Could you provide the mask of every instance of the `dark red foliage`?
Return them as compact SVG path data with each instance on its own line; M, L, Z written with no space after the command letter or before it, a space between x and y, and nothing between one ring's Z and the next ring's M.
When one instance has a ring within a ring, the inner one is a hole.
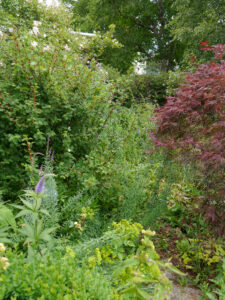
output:
M165 105L157 110L158 130L154 137L154 141L158 145L173 149L178 149L181 156L186 160L196 161L204 175L207 188L207 204L209 208L213 201L217 209L210 208L206 216L214 222L216 220L215 215L219 208L221 214L221 209L225 207L225 123L225 45L220 44L212 47L207 45L207 40L201 44L207 46L202 50L214 52L214 59L207 64L198 66L197 70L193 73L186 76L186 81L177 89L175 97L168 97Z

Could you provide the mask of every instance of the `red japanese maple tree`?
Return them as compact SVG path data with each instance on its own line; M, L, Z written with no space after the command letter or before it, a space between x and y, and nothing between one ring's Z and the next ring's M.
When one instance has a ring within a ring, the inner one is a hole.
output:
M206 218L213 222L217 222L220 218L225 216L225 116L225 45L221 44L214 46L208 46L207 41L201 43L203 51L214 51L214 58L209 63L198 66L196 71L191 74L187 74L185 83L175 90L175 97L168 97L165 105L157 110L158 131L153 138L156 144L172 149L179 149L178 153L186 160L196 161L198 166L205 176L207 195L204 202L206 208Z

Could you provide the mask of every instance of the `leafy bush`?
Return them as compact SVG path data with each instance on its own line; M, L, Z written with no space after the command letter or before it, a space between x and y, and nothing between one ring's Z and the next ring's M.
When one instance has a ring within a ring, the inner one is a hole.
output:
M224 45L203 48L214 52L215 56L214 60L210 63L198 67L197 71L187 76L186 81L180 88L176 90L176 95L168 98L166 105L159 109L157 117L159 127L154 139L156 144L171 149L176 149L176 155L183 158L185 161L190 160L196 162L197 167L204 175L204 187L207 193L207 197L204 203L207 219L218 225L218 221L224 219L225 187L224 183L225 147L225 129L224 131L225 113L224 93L223 86L224 86L225 62L223 59L225 52ZM220 232L225 224L221 224L217 228Z
M105 233L101 240L90 241L85 244L81 244L73 249L68 247L61 252L55 250L54 252L41 257L37 254L31 261L27 261L23 254L17 254L8 250L4 254L7 259L7 266L0 267L0 276L2 284L0 286L0 293L1 299L18 298L49 299L148 299L151 297L162 299L167 299L166 292L170 291L171 285L169 281L163 273L162 269L170 269L176 272L178 271L167 263L160 262L159 257L155 251L154 246L150 239L154 232L147 230L143 230L140 224L131 224L124 219L121 223L114 223L114 229ZM5 252L5 247L0 248ZM140 236L143 239L139 242ZM105 248L101 243L105 244Z
M147 102L154 103L161 105L163 105L166 101L166 94L168 74L166 73L152 73L154 74L138 75L132 74L127 77L127 81L125 81L125 91L127 91L128 95L128 100L124 103L130 105L131 100L132 98L135 103Z
M17 254L10 252L5 252L10 264L7 270L0 269L0 279L1 277L0 293L1 299L7 299L11 298L18 299L72 299L113 299L113 289L109 281L106 280L102 274L98 273L97 270L91 270L84 266L82 267L76 264L76 260L68 255L64 256L57 254L41 258L34 258L32 262L27 262L23 254Z
M128 108L115 104L115 108L112 112L108 121L99 133L95 146L85 158L79 160L73 167L71 171L76 174L78 190L74 196L64 199L60 214L60 224L65 225L60 228L60 234L71 236L77 232L72 224L79 219L82 207L89 207L94 210L94 218L85 222L86 230L82 232L82 238L89 237L98 237L114 221L119 221L125 218L136 222L140 222L143 226L153 226L156 219L166 207L166 202L170 192L170 187L176 177L176 168L168 157L162 153L154 151L154 145L149 145L149 132L153 130L154 124L150 123L148 119L154 108L151 104L142 104Z
M26 171L20 168L29 161L34 153L44 153L48 136L50 140L50 146L55 153L56 171L64 178L69 177L69 169L74 161L88 153L92 146L91 140L95 139L98 132L111 108L112 85L105 83L106 75L103 70L97 67L94 58L91 62L89 67L86 63L89 58L96 57L105 45L114 45L110 38L113 29L102 37L98 36L94 39L86 40L82 37L77 37L70 31L71 19L67 10L60 6L56 8L47 8L35 2L38 13L32 14L33 1L29 2L25 0L16 5L15 11L1 4L0 9L3 19L1 24L0 63L0 127L2 134L0 138L1 171L1 188L4 194L16 193L27 183ZM32 16L24 23L24 13Z

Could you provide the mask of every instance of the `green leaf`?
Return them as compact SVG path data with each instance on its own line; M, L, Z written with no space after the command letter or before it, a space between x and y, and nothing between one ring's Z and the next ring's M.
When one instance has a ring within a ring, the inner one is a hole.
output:
M42 220L38 220L37 223L37 235L39 238L42 230L43 223Z
M49 241L51 238L49 234L55 230L56 228L55 226L54 228L50 228L46 229L40 234L39 238L46 241Z
M32 210L34 209L34 205L31 203L27 201L22 199L21 201L22 201L25 206Z
M3 243L12 243L12 240L8 239L9 238L1 237L0 235L0 242Z
M25 215L30 214L31 214L31 211L29 210L23 209L25 210L23 210L17 214L15 218L18 218Z
M28 224L26 223L24 227L22 227L24 228L19 231L24 235L29 236L27 237L32 237L33 239L34 235L34 231L32 227Z
M146 292L138 288L137 289L138 294L143 298L143 299L148 300L150 299L150 295Z
M40 212L48 216L50 216L49 212L45 209L41 209Z
M10 206L12 206L16 208L21 210L24 209L24 206L20 205L10 204Z
M10 225L14 230L15 232L16 228L16 224L14 216L10 209L5 206L1 205L0 206L0 218L1 218L3 225L4 223ZM1 225L1 221L0 223Z

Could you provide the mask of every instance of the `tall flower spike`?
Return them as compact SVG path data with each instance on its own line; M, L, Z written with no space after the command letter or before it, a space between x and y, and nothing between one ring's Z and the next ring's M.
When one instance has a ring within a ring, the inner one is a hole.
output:
M43 176L42 176L39 181L35 188L35 193L40 194L42 192L43 192L45 186L45 182L46 178L52 176L56 176L53 174L47 174Z

